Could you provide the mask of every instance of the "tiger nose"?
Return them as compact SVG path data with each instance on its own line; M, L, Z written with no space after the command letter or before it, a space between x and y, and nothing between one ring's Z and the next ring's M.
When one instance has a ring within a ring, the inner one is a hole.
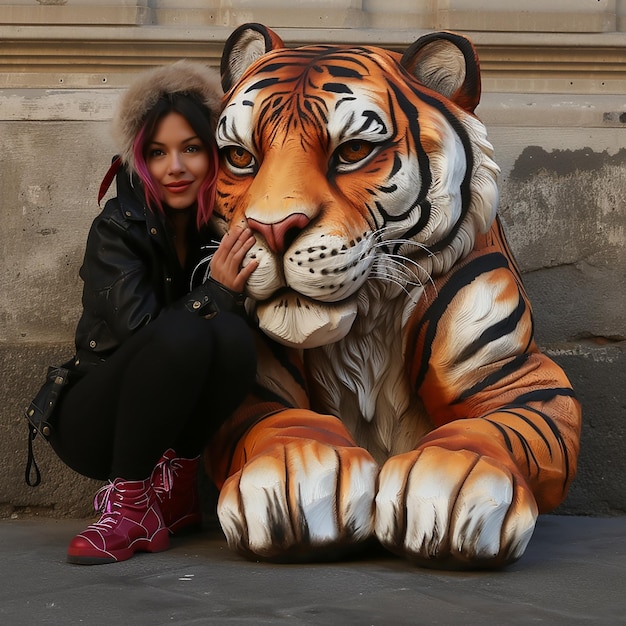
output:
M263 236L271 250L276 254L283 253L300 231L304 229L310 222L310 218L302 213L296 213L288 216L279 222L273 223L264 223L253 218L248 218L247 221L249 228L257 232Z

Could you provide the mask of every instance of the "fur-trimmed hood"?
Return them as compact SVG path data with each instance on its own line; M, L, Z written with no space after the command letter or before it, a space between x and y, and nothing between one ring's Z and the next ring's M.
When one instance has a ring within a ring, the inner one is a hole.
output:
M170 93L192 93L197 95L211 112L211 122L215 128L220 109L223 92L218 71L199 63L182 60L171 65L159 67L143 73L133 82L120 101L113 119L113 132L122 162L134 170L133 146L134 138L140 129L147 114L162 95Z

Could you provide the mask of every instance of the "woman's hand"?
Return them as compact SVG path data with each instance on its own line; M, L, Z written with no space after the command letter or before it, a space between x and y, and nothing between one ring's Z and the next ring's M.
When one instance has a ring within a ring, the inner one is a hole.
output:
M258 265L256 260L251 261L243 268L242 263L246 254L255 243L255 239L250 229L236 226L225 234L212 258L210 266L210 274L213 279L232 291L239 293L243 292L246 282Z

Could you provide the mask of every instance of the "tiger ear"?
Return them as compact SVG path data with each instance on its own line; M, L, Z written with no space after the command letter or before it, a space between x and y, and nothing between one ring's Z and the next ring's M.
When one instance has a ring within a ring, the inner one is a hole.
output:
M473 112L480 100L481 90L481 83L479 59L474 45L468 38L455 33L444 31L425 35L414 42L405 52L401 61L403 67L425 86L441 94L468 112Z
M280 37L270 29L261 24L255 23L247 23L236 28L226 41L221 60L220 70L223 89L226 93L243 74L248 67L259 58L269 51L286 47Z

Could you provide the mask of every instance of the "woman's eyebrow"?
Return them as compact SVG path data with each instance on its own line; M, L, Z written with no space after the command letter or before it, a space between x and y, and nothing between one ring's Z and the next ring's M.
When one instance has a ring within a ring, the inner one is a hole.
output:
M188 143L192 141L198 141L200 140L198 136L194 135L181 141L181 143ZM149 145L160 145L158 146L166 145L162 142L159 142L154 140L149 141Z

